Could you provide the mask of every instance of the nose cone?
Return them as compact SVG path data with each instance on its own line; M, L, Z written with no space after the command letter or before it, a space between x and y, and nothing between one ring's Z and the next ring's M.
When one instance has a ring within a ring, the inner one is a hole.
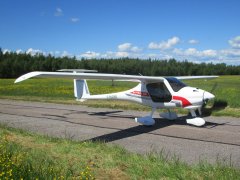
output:
M207 100L205 101L213 99L216 97L214 95L206 91L204 93L204 100Z

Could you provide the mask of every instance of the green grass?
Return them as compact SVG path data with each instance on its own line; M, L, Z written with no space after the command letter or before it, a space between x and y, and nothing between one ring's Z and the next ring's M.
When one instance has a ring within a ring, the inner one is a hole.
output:
M0 179L5 179L6 176L9 179L65 179L69 178L82 179L91 179L95 178L100 179L233 179L238 179L240 176L240 170L233 167L229 164L224 164L218 161L215 165L211 165L204 162L190 166L180 161L177 157L168 155L164 152L160 153L152 153L143 156L135 153L131 153L120 147L115 145L106 144L101 142L78 142L65 139L60 139L43 136L21 130L15 129L0 125Z
M123 109L128 109L145 111L149 111L149 108L135 103L120 101L97 100L91 101L91 100L83 102L76 102L73 93L73 80L57 79L31 79L18 84L14 84L14 79L0 79L0 98L5 99L28 100L33 101L52 102L70 104L80 104L89 106L94 107L101 107ZM212 115L221 116L231 116L240 117L240 76L222 76L212 80L191 80L185 81L188 85L196 87L209 91L215 86L213 93L216 97L215 100L216 104L224 103L228 106L224 109L218 110L213 111ZM115 82L113 87L111 81L88 81L88 83L91 94L99 94L117 92L129 89L137 85L137 83L129 82ZM186 113L186 111L179 110L182 113Z

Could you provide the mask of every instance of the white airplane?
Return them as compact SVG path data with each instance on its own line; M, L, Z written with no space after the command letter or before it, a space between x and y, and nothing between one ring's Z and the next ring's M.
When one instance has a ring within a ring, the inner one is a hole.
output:
M171 120L177 119L178 117L176 113L169 110L177 107L187 109L191 114L192 118L186 119L186 123L197 126L202 126L205 124L205 120L201 117L197 117L196 110L198 110L199 114L202 115L201 109L204 104L209 100L213 99L215 96L209 92L198 88L188 86L179 80L202 79L216 78L219 76L190 76L168 77L139 76L135 75L106 74L100 73L94 73L97 71L91 70L63 69L62 72L43 72L37 71L28 73L16 79L15 83L17 83L33 77L40 77L63 78L69 78L74 79L74 94L77 101L82 101L90 99L93 100L105 99L118 100L123 100L135 102L139 103L143 105L148 106L152 108L152 111L148 116L135 118L135 121L143 125L150 126L154 125L155 121L152 117L156 109L167 109L169 112L160 114L161 117ZM86 79L116 80L127 81L138 81L139 83L136 87L122 92L107 94L91 95L89 91Z

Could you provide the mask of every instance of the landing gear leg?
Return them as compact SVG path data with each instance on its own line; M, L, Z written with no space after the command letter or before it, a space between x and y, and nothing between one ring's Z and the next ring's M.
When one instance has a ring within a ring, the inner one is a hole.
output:
M152 110L150 114L150 116L151 118L156 110L156 108L152 108Z
M198 112L200 116L202 115L202 111L201 108L198 108Z
M164 113L162 113L161 112L160 117L170 120L174 120L178 118L177 114L175 112L171 112L168 108L168 112Z
M152 110L149 116L142 117L136 118L135 117L135 122L137 122L144 125L149 126L151 126L155 124L155 121L152 117L154 113L156 110L156 108L152 108Z
M196 113L194 109L191 109L190 112L192 117L197 117Z

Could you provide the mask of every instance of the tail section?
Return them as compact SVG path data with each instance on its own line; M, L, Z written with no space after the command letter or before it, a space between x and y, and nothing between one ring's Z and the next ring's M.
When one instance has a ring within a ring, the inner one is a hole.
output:
M75 96L77 100L83 101L87 99L90 95L86 80L82 80L74 79L74 96Z

